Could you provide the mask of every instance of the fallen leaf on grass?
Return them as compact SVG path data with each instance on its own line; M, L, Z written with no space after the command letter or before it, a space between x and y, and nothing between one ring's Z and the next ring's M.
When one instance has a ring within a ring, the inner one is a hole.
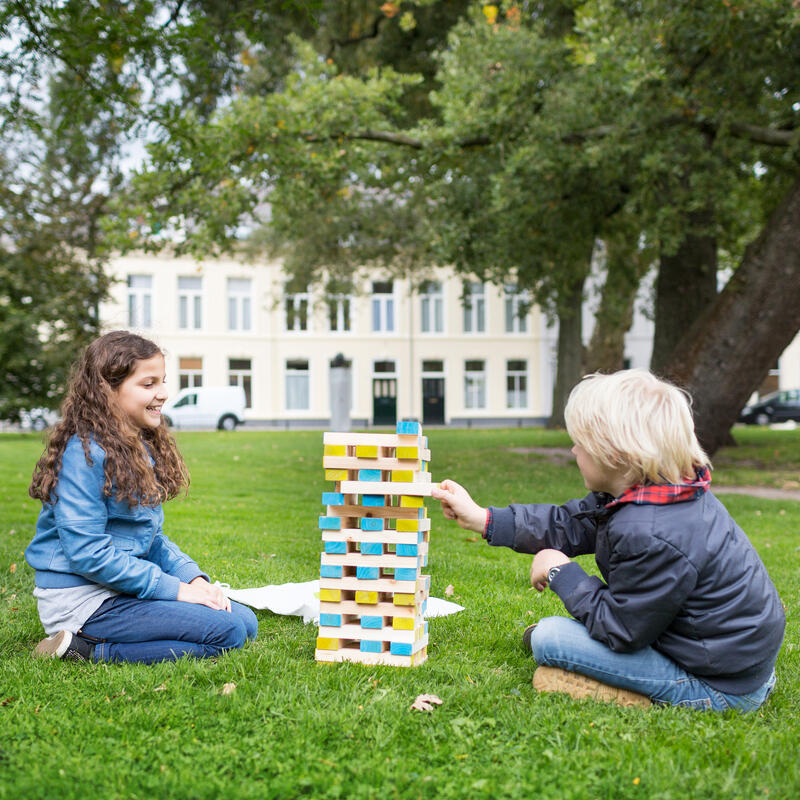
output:
M235 691L236 687L235 682L228 682L223 685L222 690L222 695L227 695L231 694Z
M166 683L163 683L159 686L154 688L153 691L157 692L160 691L166 691L167 688Z
M444 592L445 596L449 597L453 595L454 593L454 588L452 584L449 584L446 588Z
M12 563L9 568L9 572L11 573L15 573L17 568L17 564L16 563Z
M435 705L441 705L443 701L435 695L427 694L422 694L417 696L413 704L411 705L410 710L432 711Z
M479 541L478 537L474 536L470 536L472 537L465 537L465 541L470 542L475 542Z
M10 705L15 701L15 697L7 697L1 701L0 702L0 706L6 706Z

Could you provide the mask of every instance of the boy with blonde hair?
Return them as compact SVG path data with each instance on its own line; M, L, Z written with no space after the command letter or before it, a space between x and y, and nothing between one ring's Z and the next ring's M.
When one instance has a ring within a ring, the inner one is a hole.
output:
M562 505L538 504L482 509L459 484L447 479L433 492L447 518L482 534L489 544L535 554L530 581L541 592L548 586L561 598L572 617L546 617L524 633L538 666L534 678L534 688L636 705L669 704L701 709L751 711L763 704L775 685L774 667L783 638L785 619L782 604L764 566L745 534L710 490L710 462L695 436L688 395L644 370L627 370L608 375L588 375L572 391L564 414L576 458L589 495ZM573 557L593 552L602 578L588 575Z

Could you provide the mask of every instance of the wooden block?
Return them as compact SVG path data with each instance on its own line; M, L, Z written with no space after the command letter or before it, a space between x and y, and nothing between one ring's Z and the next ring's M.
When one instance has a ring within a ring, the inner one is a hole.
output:
M398 435L421 435L421 426L418 421L402 420L397 423L396 431Z
M404 617L398 616L393 618L392 622L392 626L394 629L413 630L417 624L415 618L411 617ZM319 619L322 620L322 614ZM332 617L337 615L328 615Z
M415 478L415 471L411 470L391 470L391 482L414 482Z
M358 469L358 481L373 482L380 482L382 478L382 470L378 469Z
M384 530L384 522L383 518L377 517L365 517L360 519L360 529L366 531L380 531Z
M322 564L320 568L320 578L334 578L338 579L343 577L343 566Z
M400 507L423 507L424 504L421 496L418 496L403 494L400 499ZM404 484L402 485L406 486L409 484Z
M359 495L370 494L397 495L417 497L430 496L432 484L429 473L423 473L418 476L420 480L412 482L370 481L351 481L344 478L336 480L341 480L340 491L346 495ZM422 506L421 501L415 505Z
M346 481L348 478L348 470L344 469L325 469L325 479L332 481Z
M356 578L360 580L377 580L380 576L380 568L378 567L356 566Z
M421 633L422 625L419 632L414 629L406 630L393 628L389 626L374 629L363 627L359 624L344 624L340 626L328 628L320 625L319 636L323 638L333 638L338 637L340 641L345 640L357 640L364 641L402 643L411 645L413 649L419 649L413 646L425 636Z
M324 565L330 565L354 567L364 567L372 569L407 569L419 566L420 556L412 558L384 552L382 555L366 554L359 552L351 552L346 554L328 553L322 553L320 563ZM414 580L414 577L395 578L401 580ZM411 573L402 573L409 576Z
M397 592L415 594L423 580L429 581L430 575L420 575L417 581L399 581L393 578L380 578L376 580L361 580L356 577L342 576L337 578L320 575L320 582L321 588L339 589L345 591L353 591L364 590L393 593Z
M421 448L415 447L397 446L395 455L399 459L420 459Z
M359 644L359 651L367 653L381 653L383 650L383 642L377 641L361 640Z
M378 602L378 592L372 591L362 591L356 591L355 596L355 602L358 604L365 604L376 605Z
M344 494L337 492L322 492L322 504L326 505L335 506L344 505Z
M361 542L359 551L362 555L377 556L382 556L384 553L384 546L382 542Z
M320 603L321 613L340 613L360 617L365 614L389 618L400 617L406 617L412 619L421 617L424 613L424 605L425 601L419 602L411 606L395 606L390 602L358 603L354 600L343 600L338 603Z
M322 530L340 530L342 521L340 517L332 516L319 516L319 528Z
M347 456L347 446L344 444L338 445L334 445L323 445L323 452L324 456Z
M423 664L427 659L426 646L409 656L403 656L393 655L388 652L374 653L363 653L355 649L345 648L334 651L319 649L315 651L315 658L318 662L327 663L338 663L347 662L373 666L383 666L414 667Z
M410 443L400 440L396 433L386 434L342 432L325 432L323 435L323 443L326 445L336 445L357 446L362 445L382 447L396 447L399 445L407 445Z
M350 470L361 469L379 469L383 470L400 469L411 469L422 472L424 466L430 459L430 451L415 448L409 448L415 451L421 453L420 457L412 459L408 458L403 459L393 456L380 456L376 458L360 458L356 456L323 456L323 467L327 469L346 469Z
M413 645L409 643L397 642L390 642L390 653L394 655L412 655L413 649Z
M408 557L415 557L419 555L419 546L415 544L397 544L395 552L397 556ZM326 548L326 552L337 552L335 551L328 551ZM345 542L340 543L346 546ZM329 545L333 543L325 543Z
M324 544L324 552L331 554L347 554L347 541L326 541Z
M361 501L363 506L372 507L382 507L386 505L386 500L384 495L362 495Z
M378 445L356 445L356 458L378 458Z
M394 576L396 580L411 580L415 579L418 572L418 568L397 567L395 569Z
M414 594L406 593L395 593L393 599L393 604L400 606L411 606L415 604L415 598Z
M320 614L319 622L320 626L335 626L333 627L341 626L342 622L342 615L335 613L326 613L324 614Z
M390 506L376 507L353 504L355 505L328 506L328 515L346 518L357 518L371 516L389 519L421 519L426 517L427 512L424 506L416 507Z
M383 616L365 615L360 616L360 624L362 628L371 629L382 629L384 620ZM413 619L412 621L412 628L413 626ZM319 624L322 624L321 620Z
M396 529L398 532L411 531L423 531L430 530L430 520L424 519L398 519L396 522Z
M320 589L320 602L330 602L339 603L341 600L341 590L327 589Z
M358 529L343 529L339 531L322 531L322 542L344 540L348 542L392 543L419 544L425 542L426 533L421 531L401 532L391 530L371 531L362 531Z
M321 650L338 650L339 646L339 638L318 637L316 641L316 647Z

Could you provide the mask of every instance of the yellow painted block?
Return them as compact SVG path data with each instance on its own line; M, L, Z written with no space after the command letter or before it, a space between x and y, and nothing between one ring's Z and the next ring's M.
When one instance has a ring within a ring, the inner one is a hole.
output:
M397 519L396 524L396 530L399 532L409 532L418 531L419 527L419 520L415 519Z
M393 597L393 602L395 605L406 606L411 606L415 605L415 599L414 594L404 593L395 593Z
M336 589L332 589L322 588L320 591L320 601L331 602L341 602L341 590Z
M404 447L396 447L396 457L399 459L415 459L419 458L419 449L416 447Z
M348 470L344 469L325 469L325 480L337 481L348 480Z
M415 619L409 617L393 617L392 628L400 630L410 630L414 628Z
M378 447L374 445L356 445L356 456L360 458L378 458Z
M424 637L425 633L425 627L423 623L416 629L415 636L415 641L418 641ZM413 624L413 619L412 622Z
M401 495L400 500L400 507L413 508L418 508L424 506L423 499L422 497L414 496Z
M371 604L369 605L377 604L378 600L378 593L375 591L371 591L357 590L355 594L355 602L361 604Z
M347 456L347 449L346 445L324 445L324 455L329 456Z
M391 481L396 482L414 482L414 472L410 470L393 470L391 473Z
M428 517L428 512L427 508L423 508L423 514L422 518L425 519L429 518Z
M318 637L316 643L317 649L326 650L339 650L339 639L330 638L324 637Z

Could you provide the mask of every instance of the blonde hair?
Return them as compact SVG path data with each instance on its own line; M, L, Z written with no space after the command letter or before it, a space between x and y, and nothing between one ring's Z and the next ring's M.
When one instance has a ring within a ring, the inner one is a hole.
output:
M565 411L566 427L573 441L585 449L598 463L615 470L621 470L629 483L678 484L688 478L694 478L695 470L710 465L709 459L696 438L691 410L691 399L685 391L643 369L629 369L610 374L592 374L585 377L571 392Z

